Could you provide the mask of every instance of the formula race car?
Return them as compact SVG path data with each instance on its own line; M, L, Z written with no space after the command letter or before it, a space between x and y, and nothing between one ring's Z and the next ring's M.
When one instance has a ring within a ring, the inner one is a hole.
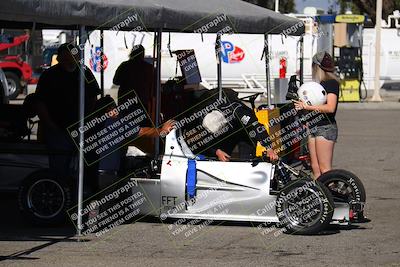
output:
M133 195L139 192L149 198L140 207L141 214L159 216L163 219L174 218L237 221L267 222L278 223L285 228L287 233L304 234L316 233L322 230L330 223L345 225L350 223L354 206L344 201L334 202L331 193L321 182L312 180L304 172L299 172L280 161L270 163L261 159L246 161L240 161L222 162L210 159L198 159L193 155L189 156L181 149L183 140L175 129L166 138L166 150L161 162L161 173L159 177L145 178L131 178L138 186L133 187Z

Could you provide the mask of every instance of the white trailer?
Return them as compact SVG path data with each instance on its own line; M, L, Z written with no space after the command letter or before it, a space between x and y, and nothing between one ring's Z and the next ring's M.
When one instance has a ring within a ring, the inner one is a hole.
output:
M229 86L233 88L257 92L264 90L265 86L265 61L261 59L264 43L264 35L238 34L222 35L222 41L225 46L222 70L222 78L223 86ZM162 61L161 74L163 82L173 77L181 75L180 69L176 65L176 56L171 57L168 44L171 50L194 49L202 79L202 85L208 88L217 87L217 68L215 50L216 34L182 33L164 33L162 43ZM146 57L151 57L153 52L153 43L154 37L153 33L133 32L120 32L104 31L104 52L107 58L108 64L104 72L106 90L111 88L113 76L120 63L128 59L128 55L133 44L142 44L145 48ZM299 64L297 60L300 56L298 46L299 37L286 37L279 35L270 35L270 56L271 78L278 77L279 69L279 60L284 56L287 60L287 76L295 74L299 69ZM100 47L100 31L95 31L90 36L90 43L86 42L86 51L85 60L87 65L91 65L90 61L94 59L93 55ZM306 65L313 53L305 49ZM306 36L305 40L307 48L311 47L311 39ZM93 68L96 78L100 80L100 73ZM311 68L306 68L305 75L311 76Z
M395 82L400 83L400 29L384 28L381 31L381 63L380 74L381 86L385 83L389 84ZM375 54L375 28L366 28L363 33L363 61L364 79L367 89L373 89L374 87Z

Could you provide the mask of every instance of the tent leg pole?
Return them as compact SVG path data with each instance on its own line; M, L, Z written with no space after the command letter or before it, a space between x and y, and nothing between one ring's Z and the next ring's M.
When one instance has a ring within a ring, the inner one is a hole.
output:
M300 85L302 85L304 81L304 39L302 35L300 38L300 74L299 72L300 78Z
M79 117L80 121L79 124L80 128L84 128L85 100L85 81L84 58L85 30L85 26L80 26L79 33L79 46L84 48L79 50L80 55L79 66L80 71L79 88ZM84 132L79 130L79 171L78 194L78 212L77 233L80 238L82 234L82 215L83 191L84 167L84 155L83 151L84 139Z
M222 49L221 42L221 34L218 33L217 36L216 44L217 52L217 77L219 96L219 100L223 99L222 98L222 71L221 50Z
M271 108L271 97L270 78L270 65L269 61L270 59L269 48L269 44L268 35L266 32L264 35L264 49L265 61L266 79L267 100L268 109L269 108Z
M102 30L100 30L100 50L101 48L100 61L101 67L100 78L101 96L104 97L104 70L103 65L104 67L104 61L103 56L104 58L104 31Z
M161 51L162 33L162 29L158 29L156 33L156 52L157 56L156 71L156 109L155 126L157 129L160 125L160 121L161 101ZM159 149L160 139L158 135L155 141L155 155L157 159L159 155Z
M155 122L155 120L156 106L154 96L156 99L156 88L155 86L157 82L156 81L157 74L158 73L154 72L152 77L153 81L153 88L151 88L152 92L151 93L151 100L150 113L152 122ZM152 56L153 60L152 62L153 72L157 67L157 59L156 61L157 55L157 46L156 48L157 40L157 31L154 32L153 43L153 47Z

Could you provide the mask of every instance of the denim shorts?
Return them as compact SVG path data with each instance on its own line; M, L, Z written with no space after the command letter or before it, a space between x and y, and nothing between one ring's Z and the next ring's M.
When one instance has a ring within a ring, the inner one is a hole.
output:
M310 129L310 137L314 137L313 138L321 136L328 140L335 142L337 141L338 133L338 129L336 124L327 124L329 125L315 126Z

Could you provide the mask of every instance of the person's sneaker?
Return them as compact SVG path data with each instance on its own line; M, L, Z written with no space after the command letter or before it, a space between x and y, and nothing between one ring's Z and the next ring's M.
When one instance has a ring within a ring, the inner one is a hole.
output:
M360 218L359 218L353 222L357 223L366 223L371 222L371 219L368 218L364 216L360 216Z
M357 217L357 219L354 219L354 223L367 223L371 221L371 220L364 215L364 211L363 211L359 212L359 213Z

